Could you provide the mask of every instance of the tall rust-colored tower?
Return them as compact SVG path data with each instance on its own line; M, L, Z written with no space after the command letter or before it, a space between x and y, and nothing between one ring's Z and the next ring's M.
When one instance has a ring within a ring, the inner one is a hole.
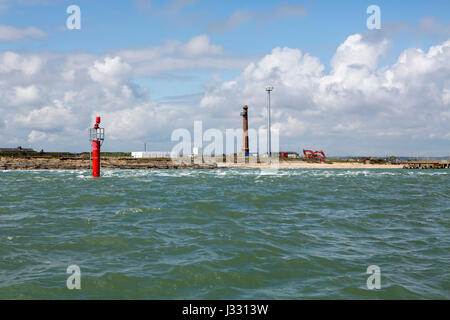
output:
M241 115L243 118L243 154L247 162L249 155L249 146L248 127L248 107L246 104L243 108L243 112L242 110Z

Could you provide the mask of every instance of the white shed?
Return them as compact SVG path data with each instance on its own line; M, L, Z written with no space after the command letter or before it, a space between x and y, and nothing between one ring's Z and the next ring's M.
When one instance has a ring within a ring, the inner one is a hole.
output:
M151 151L149 152L132 152L131 155L134 158L144 158L148 159L163 158L175 158L179 156L176 153L172 152L163 152L155 151Z

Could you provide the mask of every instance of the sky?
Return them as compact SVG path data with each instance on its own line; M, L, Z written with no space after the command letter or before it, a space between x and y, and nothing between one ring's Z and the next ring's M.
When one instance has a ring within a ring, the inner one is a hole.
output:
M170 141L176 129L186 129L193 133L194 121L202 121L203 130L216 129L225 133L226 129L240 129L242 125L240 114L243 105L249 105L249 127L256 130L267 129L266 86L272 84L272 128L278 130L280 151L323 150L330 156L359 155L386 156L450 156L450 0L409 1L348 0L340 1L311 0L297 1L218 1L182 0L160 1L140 0L128 1L0 0L0 147L31 147L36 150L81 152L90 150L87 131L99 115L106 133L103 151L142 151L146 142L147 150L170 151L178 141ZM380 29L369 30L367 23L372 14L366 11L371 4L380 7ZM80 29L68 29L67 22L73 12L66 11L71 4L80 8Z

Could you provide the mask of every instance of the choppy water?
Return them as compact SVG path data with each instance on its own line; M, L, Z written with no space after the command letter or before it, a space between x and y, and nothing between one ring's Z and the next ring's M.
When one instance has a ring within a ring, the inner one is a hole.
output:
M207 171L124 171L105 170L101 179L91 179L87 171L0 171L0 299L20 298L55 299L135 298L140 299L304 299L308 298L377 299L450 299L450 269L450 171L363 170L281 170L276 174L260 175L258 170L224 169ZM67 267L74 264L81 268L81 290L66 289ZM366 268L377 264L381 270L381 290L368 290Z

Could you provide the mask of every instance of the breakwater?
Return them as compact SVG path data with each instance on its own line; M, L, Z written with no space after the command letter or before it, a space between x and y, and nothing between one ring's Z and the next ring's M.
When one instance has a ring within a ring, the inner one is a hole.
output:
M406 169L446 169L450 168L450 161L446 160L419 160L415 161L410 161L404 165L405 170Z
M87 170L91 166L89 158L75 157L45 157L41 158L37 157L2 157L0 160L0 170ZM124 158L112 157L101 157L101 165L102 169L213 169L217 167L215 164L202 164L186 162L174 162L169 159L138 159L123 157Z

